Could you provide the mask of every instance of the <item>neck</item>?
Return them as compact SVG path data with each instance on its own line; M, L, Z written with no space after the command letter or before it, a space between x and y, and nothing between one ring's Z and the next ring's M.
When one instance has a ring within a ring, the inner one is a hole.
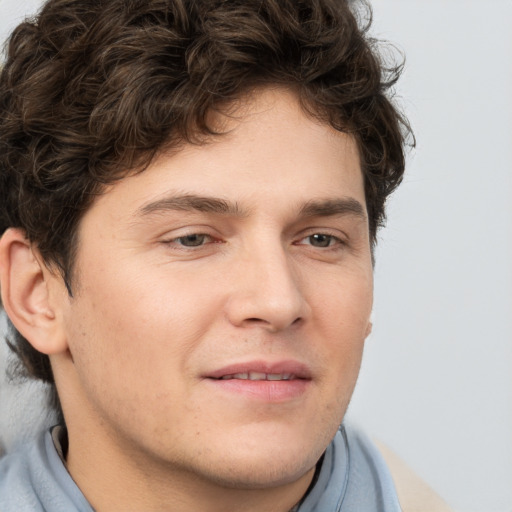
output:
M246 480L254 472L246 466L242 480L236 465L230 469L224 466L224 475L232 475L229 479L220 480L215 467L201 466L201 471L197 470L197 465L187 465L187 459L166 452L181 441L175 431L172 439L167 438L159 449L159 437L167 435L165 431L147 436L140 423L133 423L125 432L119 426L122 422L113 424L88 400L79 383L75 373L70 371L66 378L66 386L59 386L61 373L55 372L58 388L65 391L60 393L68 434L68 450L65 461L69 473L94 510L101 512L116 510L143 510L147 512L224 512L231 509L240 512L288 512L304 497L313 479L316 460L312 459L299 468L292 462L286 477L280 472L272 479L272 460L268 461L267 477L259 482ZM223 464L221 457L216 463ZM197 457L204 456L198 451Z
M113 510L131 510L189 512L224 512L228 510L236 510L240 512L288 512L299 502L306 493L313 479L316 468L312 468L295 481L277 485L270 488L254 488L232 487L204 478L182 468L149 460L125 447L119 450L117 444L110 439L103 439L96 435L84 442L83 428L78 433L71 428L69 435L69 447L66 459L66 465L72 477L93 508L98 512Z

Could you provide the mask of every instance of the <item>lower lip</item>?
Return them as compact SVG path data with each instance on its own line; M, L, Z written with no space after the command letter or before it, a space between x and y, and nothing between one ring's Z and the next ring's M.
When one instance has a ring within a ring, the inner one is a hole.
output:
M225 379L227 380L217 379L207 379L216 389L230 393L243 395L258 400L266 402L275 403L289 401L301 397L306 391L311 381L304 379L298 379L277 381L261 380Z

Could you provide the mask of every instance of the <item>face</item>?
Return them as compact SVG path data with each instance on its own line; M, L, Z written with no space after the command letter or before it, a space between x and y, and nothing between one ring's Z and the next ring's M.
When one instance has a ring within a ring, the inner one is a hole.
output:
M201 146L189 145L172 154L163 154L144 172L121 180L99 197L83 218L80 226L74 297L64 305L63 319L70 359L53 361L59 386L73 444L73 425L79 422L89 438L109 438L113 457L131 451L145 460L227 485L251 488L294 481L313 468L341 422L357 378L372 305L372 268L362 175L355 140L305 116L291 92L265 90L229 120L221 120L226 133Z

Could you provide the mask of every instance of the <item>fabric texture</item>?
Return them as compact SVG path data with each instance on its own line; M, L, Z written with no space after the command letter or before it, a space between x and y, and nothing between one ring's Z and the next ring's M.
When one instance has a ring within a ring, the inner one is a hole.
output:
M36 438L39 433L44 431L57 423L57 416L53 409L49 406L50 386L37 379L16 378L15 373L11 369L15 367L17 358L11 351L5 341L7 334L7 320L4 312L0 307L0 455L13 452L22 446Z
M0 460L0 511L5 512L93 512L93 510L67 471L57 451L50 431L46 431L40 435L37 440L27 445L23 449L7 455Z
M317 482L304 501L297 510L300 512L401 512L396 490L390 473L380 453L370 440L362 432L347 426L342 426L325 452L321 470Z
M392 478L380 454L366 436L352 428L342 426L326 450L315 484L301 504L296 508L297 512L401 512ZM53 434L49 431L45 432L36 440L23 448L0 459L0 512L93 512L93 510L67 471L59 453L58 430L53 429Z

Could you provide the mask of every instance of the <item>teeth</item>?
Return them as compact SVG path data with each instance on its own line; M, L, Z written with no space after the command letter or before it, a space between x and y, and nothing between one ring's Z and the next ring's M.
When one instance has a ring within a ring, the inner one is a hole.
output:
M264 380L273 381L290 380L294 376L291 374L267 374L259 372L248 372L244 373L239 373L231 375L226 375L221 378L221 380L229 380L233 379L259 381Z
M267 377L265 373L255 372L250 372L249 375L249 379L252 380L267 380Z
M267 374L267 380L272 380L276 381L277 380L290 380L292 376L290 375L292 374Z

